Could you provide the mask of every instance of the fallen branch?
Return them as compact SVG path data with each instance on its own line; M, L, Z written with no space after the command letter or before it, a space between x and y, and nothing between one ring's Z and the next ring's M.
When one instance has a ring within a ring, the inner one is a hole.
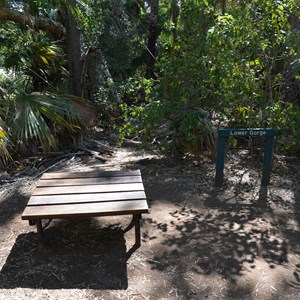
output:
M40 172L34 176L32 177L35 178L36 178L40 176L44 173L58 165L60 162L61 164L61 160L59 160L59 161L51 165L47 168Z
M79 147L79 149L88 153L97 159L101 160L102 162L106 162L107 160L100 155L100 152L96 151L81 147L80 149Z

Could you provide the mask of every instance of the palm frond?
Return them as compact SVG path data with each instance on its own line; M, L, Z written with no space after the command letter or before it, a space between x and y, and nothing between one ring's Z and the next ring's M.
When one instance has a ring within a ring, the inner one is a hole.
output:
M75 109L72 103L74 97L70 95L62 95L51 93L32 93L29 97L33 107L50 120L55 124L60 127L73 131L80 129L84 125L79 114Z
M5 125L1 118L0 121L0 164L2 165L6 165L7 163L12 161L11 154L10 155L11 142L9 138L9 135Z
M63 96L52 94L33 93L28 95L24 94L18 94L15 100L15 106L14 104L15 113L12 124L13 134L20 143L25 142L31 139L36 139L41 144L44 149L54 149L58 146L57 139L55 135L55 129L64 131L67 134L73 134L80 130L82 126L82 122L78 112L75 109L67 96Z

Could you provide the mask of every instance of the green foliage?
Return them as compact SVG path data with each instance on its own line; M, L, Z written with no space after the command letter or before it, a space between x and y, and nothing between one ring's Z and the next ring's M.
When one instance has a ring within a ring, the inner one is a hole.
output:
M27 80L26 89L27 92L36 91L40 91L50 87L52 88L61 84L67 73L65 69L66 63L63 47L58 43L54 43L51 38L44 33L36 33L26 29L21 25L8 24L6 28L0 29L0 34L3 40L3 42L0 48L0 57L2 57L4 68L18 74L18 77L22 77Z
M145 80L148 28L150 12L148 1L132 0L79 1L71 0L65 1L51 0L46 1L8 1L8 7L21 9L33 15L45 17L60 23L59 11L67 5L80 22L82 31L84 70L88 70L88 59L92 57L93 72L88 73L84 80L95 85L87 93L98 106L102 123L118 124L120 110L124 121L120 128L120 136L140 137L144 143L156 143L162 148L171 145L185 152L202 137L212 130L210 116L217 116L222 125L221 115L226 121L225 127L276 127L286 148L299 147L300 73L299 1L281 0L195 1L159 0L159 22L155 69L158 79L154 81ZM37 108L45 105L43 95L47 95L49 101L56 105L53 95L44 92L61 90L67 78L65 47L46 33L7 22L0 29L1 42L0 51L0 62L11 73L15 74L14 80L25 94L15 92L13 88L4 85L4 89L16 107L23 107L18 122L23 123L28 118L32 124L26 128L19 125L16 131L28 139L34 131L40 136L39 143L55 144L46 128L42 126L40 116L46 115ZM2 143L5 147L10 128L0 125L3 129ZM59 122L53 105L53 120L55 128Z
M28 95L23 93L17 93L14 102L12 114L14 114L10 126L18 143L24 143L31 139L37 139L37 143L43 147L45 151L57 148L57 139L54 132L64 131L65 139L68 134L78 131L82 126L80 118L73 106L69 97L65 96L59 96L56 94L43 94L33 93Z
M161 136L161 128L164 124L179 139L183 148L206 132L209 123L202 121L209 118L204 111L224 117L230 127L276 127L284 137L288 137L290 142L285 139L286 145L298 144L299 118L300 75L299 70L300 54L299 29L294 20L300 17L298 5L293 1L288 0L272 1L242 0L227 3L225 8L220 1L196 1L190 0L185 2L173 1L160 1L161 31L159 38L159 58L155 66L160 73L155 89L150 94L153 99L159 99L159 104L153 112L155 117L152 121L152 136ZM125 111L130 112L131 120L127 125L126 132L131 133L129 124L134 129L137 122L132 121L147 115L149 101L141 105L133 94L130 106L126 106ZM139 122L146 128L148 117Z
M134 12L128 1L108 0L99 0L95 1L90 1L88 11L82 27L84 31L86 45L97 49L101 49L101 52L104 56L111 74L116 79L123 79L133 75L137 66L139 65L139 57L142 55L143 49L140 41L143 37L140 28L142 25L142 19L137 19L139 16L139 12L136 12L139 8L136 3L137 8Z
M191 107L190 104L183 101L160 101L160 86L159 82L143 78L138 80L132 78L123 88L124 101L120 105L123 121L122 126L119 127L119 134L122 141L125 137L140 138L145 148L150 144L154 144L159 150L166 150L182 154L189 152L191 147L198 143L198 137L211 133L211 125L207 113L198 107Z
M277 129L281 136L281 140L280 144L282 149L287 150L300 149L300 138L299 134L300 130L300 107L292 103L280 101L270 106L267 106L266 109L267 120L270 125L269 126Z
M0 165L5 165L12 161L11 155L12 145L10 138L8 129L5 123L4 123L2 119L5 115L5 110L1 105L0 112L0 159ZM0 101L2 101L4 99L0 97Z
M1 109L2 113L0 117L2 131L0 135L0 157L4 158L8 157L8 153L14 148L14 151L18 150L29 151L35 151L41 146L45 152L51 149L56 149L58 145L58 134L63 132L65 141L69 135L73 135L80 130L83 126L80 116L73 106L73 96L53 94L49 93L33 93L27 94L24 90L21 82L15 81L2 77L0 83L1 83L3 95L1 99ZM8 148L9 144L14 147Z
M155 82L151 79L146 79L138 80L135 78L131 78L125 85L121 86L121 90L124 96L123 100L120 104L120 107L122 114L123 123L118 129L121 143L125 137L137 137L141 138L145 146L149 143L151 143L158 139L157 132L157 127L161 123L163 116L162 117L161 103L155 97Z
M232 127L262 127L266 125L277 128L285 136L296 140L297 136L293 135L299 128L295 121L295 116L293 112L297 111L299 107L299 93L296 92L299 87L300 82L298 78L299 69L295 68L291 62L296 63L299 59L299 45L290 21L291 16L300 16L294 1L256 1L248 2L240 1L224 15L217 15L215 23L208 31L207 40L212 50L209 55L210 67L210 78L214 84L213 93L219 100L220 109L227 117ZM295 89L295 94L288 92L292 85Z
M65 68L67 64L63 41L57 41L45 32L25 25L21 23L5 22L0 27L1 46L0 52L1 72L9 75L2 75L0 79L0 158L2 163L8 163L11 154L25 152L56 149L61 142L65 143L73 138L84 125L73 103L84 101L64 93L67 76L67 72ZM49 18L53 23L59 20L58 10L64 5L68 5L71 11L79 17L78 4L84 1L8 1L8 8L27 14L32 17ZM63 134L63 139L58 137Z
M163 45L164 50L161 54L160 60L157 64L157 68L163 70L162 75L151 94L152 99L159 99L159 101L154 102L138 106L138 112L134 111L135 117L143 116L141 123L144 127L147 134L151 133L151 141L154 141L164 149L167 145L174 147L182 153L186 152L190 144L195 142L200 135L210 131L210 127L206 121L206 114L203 109L205 103L214 104L208 100L209 94L207 76L208 70L206 60L208 50L205 43L198 43L205 38L203 27L204 24L195 22L195 19L202 20L201 16L205 17L206 8L193 1L182 2L181 11L181 26L178 30L176 42L174 44L174 36L170 40L165 31L160 37L160 41ZM162 7L165 19L173 13L167 11L175 8L168 3ZM169 22L166 27L170 35L175 35L173 24ZM127 124L126 131L129 132L128 125L136 123L131 122ZM148 141L144 137L143 141ZM139 111L142 107L142 113Z
M133 77L144 62L144 55L145 49L143 42L146 36L144 20L144 10L145 2L136 0L134 1L100 0L95 1L90 1L82 25L82 29L84 37L84 48L87 54L91 48L93 52L94 66L93 75L89 76L94 82L94 88L90 98L96 105L99 118L98 124L105 126L114 126L118 119L119 110L119 105L122 95L126 81Z

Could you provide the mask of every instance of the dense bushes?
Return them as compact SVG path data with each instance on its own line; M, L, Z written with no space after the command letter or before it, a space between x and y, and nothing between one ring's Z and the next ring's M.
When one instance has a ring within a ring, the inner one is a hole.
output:
M183 151L190 151L190 146L209 132L214 132L210 128L212 116L217 116L216 125L236 127L273 127L278 129L280 144L282 148L290 150L299 147L300 117L300 74L299 70L300 59L299 26L291 20L299 17L299 10L294 1L237 1L233 4L227 3L226 11L216 2L214 6L208 1L187 1L181 3L179 20L175 29L173 22L165 22L159 39L160 55L156 65L160 75L152 89L147 88L145 100L142 104L132 101L131 106L122 105L126 121L122 133L140 132L147 136L151 133L151 141L168 141L170 134ZM161 10L173 9L162 4ZM168 127L168 131L161 131L164 126ZM139 131L138 126L145 130ZM138 82L135 88L139 88Z

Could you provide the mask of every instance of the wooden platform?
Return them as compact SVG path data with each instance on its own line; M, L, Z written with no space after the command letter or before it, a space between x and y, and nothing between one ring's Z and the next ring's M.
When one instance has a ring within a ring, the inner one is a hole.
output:
M143 213L148 213L148 207L140 170L134 170L136 171L74 172L44 173L40 179L22 215L22 220L29 220L30 224L36 224L39 236L41 242L43 242L43 234L42 219L48 219L75 218L104 216L119 215L133 215L133 219L127 230L135 225L136 245L140 246L140 218Z

